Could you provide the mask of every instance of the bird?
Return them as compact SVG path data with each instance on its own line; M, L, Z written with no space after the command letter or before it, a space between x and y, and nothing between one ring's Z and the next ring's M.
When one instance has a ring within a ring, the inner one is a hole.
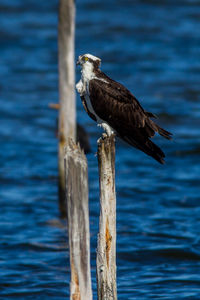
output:
M76 88L79 94L84 108L90 117L100 126L104 129L107 136L114 134L130 145L140 150L162 164L164 164L165 153L156 144L151 141L155 134L156 133L169 140L172 138L172 133L162 128L152 120L158 118L154 114L143 109L141 105L134 95L122 84L112 79L100 70L101 59L91 54L85 54L78 57L77 64L81 66L81 78L76 85Z

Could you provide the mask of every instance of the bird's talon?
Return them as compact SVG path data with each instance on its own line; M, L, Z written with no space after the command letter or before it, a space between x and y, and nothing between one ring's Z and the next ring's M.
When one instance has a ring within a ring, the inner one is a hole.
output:
M107 138L109 136L105 133L102 133L102 138L103 140Z

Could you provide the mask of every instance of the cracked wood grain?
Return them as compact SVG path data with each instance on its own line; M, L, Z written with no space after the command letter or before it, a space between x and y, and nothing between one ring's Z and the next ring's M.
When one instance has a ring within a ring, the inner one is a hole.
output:
M87 161L83 151L69 138L66 148L65 161L65 174L66 194L66 198L68 217L68 232L70 255L71 278L70 287L70 300L92 300L91 278L90 265L90 242L89 221L88 198L88 174Z

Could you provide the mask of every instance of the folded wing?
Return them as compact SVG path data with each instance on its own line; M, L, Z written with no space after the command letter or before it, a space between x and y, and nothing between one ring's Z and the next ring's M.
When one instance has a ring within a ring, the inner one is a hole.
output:
M122 85L112 80L104 74L106 80L93 79L90 81L89 88L91 103L95 112L100 118L106 122L116 131L120 138L149 155L161 163L164 163L164 158L165 156L162 150L149 139L154 136L156 132L168 139L171 139L171 134L157 125L151 118L155 118L155 116L151 113L144 111L137 99Z

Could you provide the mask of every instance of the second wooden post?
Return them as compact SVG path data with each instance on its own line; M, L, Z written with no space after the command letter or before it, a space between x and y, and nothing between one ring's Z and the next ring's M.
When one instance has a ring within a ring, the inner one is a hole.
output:
M65 162L66 193L67 202L68 222L69 247L70 251L71 280L70 287L70 300L92 300L91 278L90 269L90 242L89 221L88 198L88 185L87 162L85 155L78 145L76 145L73 141L69 139L66 149Z

